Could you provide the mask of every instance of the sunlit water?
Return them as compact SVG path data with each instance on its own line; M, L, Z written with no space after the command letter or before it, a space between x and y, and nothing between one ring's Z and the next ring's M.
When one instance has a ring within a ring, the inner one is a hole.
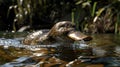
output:
M60 47L58 44L54 44L52 47L53 48L39 48L42 46L35 46L37 47L29 46L28 46L21 44L21 40L27 35L26 32L24 33L0 33L1 34L0 39L0 62L1 66L6 67L11 66L24 66L29 64L30 65L36 65L36 64L40 65L46 62L47 65L47 63L49 64L51 60L46 61L44 58L48 57L47 58L56 59L56 61L58 66L62 64L65 66L70 67L88 67L86 66L90 67L91 64L95 65L98 64L98 66L96 67L119 67L120 65L120 37L119 35L107 34L103 34L91 35L93 38L93 40L89 42L80 41L76 41L70 48L66 47ZM45 62L40 62L40 60L31 58L32 57L37 58L42 59L40 58L44 59ZM54 45L58 45L58 46L53 47L55 46ZM58 59L55 58L60 58ZM14 62L12 61L15 60Z

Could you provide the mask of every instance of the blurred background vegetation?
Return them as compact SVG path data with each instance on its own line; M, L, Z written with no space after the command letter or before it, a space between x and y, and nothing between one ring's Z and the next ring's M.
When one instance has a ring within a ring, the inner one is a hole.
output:
M51 28L56 22L66 20L71 21L76 24L76 27L77 29L83 31L81 32L92 33L111 33L120 34L120 0L0 0L0 31L14 31L16 32L21 30L21 28L29 28L29 30L34 30Z

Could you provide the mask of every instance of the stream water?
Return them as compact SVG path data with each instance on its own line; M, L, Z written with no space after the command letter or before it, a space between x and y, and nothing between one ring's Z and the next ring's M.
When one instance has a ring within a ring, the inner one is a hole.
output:
M58 46L54 48L53 47L49 48L32 47L28 47L30 48L28 49L25 48L29 46L20 47L16 47L19 46L20 42L27 34L27 32L21 33L14 33L6 32L8 33L0 32L0 67L35 67L70 67L120 67L120 37L119 35L109 34L97 34L91 35L93 38L93 40L89 42L79 41L80 42L75 42L71 48L62 47ZM55 45L57 45L56 43Z

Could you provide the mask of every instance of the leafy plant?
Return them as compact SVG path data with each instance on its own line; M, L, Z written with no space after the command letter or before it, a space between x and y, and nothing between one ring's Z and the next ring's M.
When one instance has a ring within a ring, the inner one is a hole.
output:
M91 33L106 33L110 32L115 33L120 33L120 19L119 21L120 15L119 11L120 9L120 1L118 0L113 0L115 1L109 0L105 0L107 1L101 0L97 1L89 0L55 0L12 0L12 5L10 6L9 7L7 16L10 17L10 11L12 11L13 10L15 15L13 23L13 30L16 31L17 31L18 26L19 28L23 25L28 25L36 27L35 25L40 26L38 27L42 28L42 26L48 24L46 25L50 26L50 24L53 24L58 21L66 20L70 20L74 23L76 24L76 28L79 30ZM45 22L46 24L44 24ZM41 25L42 24L44 25Z

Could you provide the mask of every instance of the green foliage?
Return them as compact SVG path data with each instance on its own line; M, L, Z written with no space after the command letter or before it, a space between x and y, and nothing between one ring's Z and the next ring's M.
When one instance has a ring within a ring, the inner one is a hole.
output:
M107 32L112 33L116 33L116 34L120 32L120 23L119 18L120 20L119 16L120 16L119 12L120 8L119 10L120 5L118 4L120 4L119 0L111 1L109 1L109 0L105 2L101 0L100 1L96 1L88 0L89 1L85 1L80 4L83 6L84 6L83 4L87 2L88 3L90 4L86 6L90 6L88 7L84 7L83 11L85 9L87 9L86 13L87 13L87 11L89 16L86 15L84 18L84 20L80 23L79 24L83 23L82 24L82 26L79 26L84 30L82 31L93 33L109 33Z
M120 11L120 1L118 0L105 0L107 1L101 0L97 1L89 0L12 0L12 3L14 3L10 6L9 7L7 16L9 17L10 14L9 14L11 10L14 10L15 15L14 19L13 26L14 31L16 31L16 24L19 25L27 23L29 25L33 25L35 23L33 18L41 20L37 23L42 23L43 21L52 22L52 23L55 22L59 21L66 20L70 19L72 22L76 24L76 28L83 31L90 33L106 33L108 32L117 33L115 34L120 33ZM67 19L64 18L67 17Z
M95 13L96 5L97 7L97 2L94 2L91 14L92 17L94 17Z
M30 0L19 0L15 1L17 0L12 0L12 3L14 3L10 6L9 7L7 17L9 17L9 14L11 10L14 10L15 15L13 23L13 30L16 31L16 29L15 25L18 24L18 25L23 23L25 19L29 16L30 21L30 25L32 23L31 18L32 20L32 12L33 10L31 8L31 4L30 6L31 2Z
M20 25L26 23L30 25L34 25L32 24L37 21L32 21L35 19L40 19L39 23L38 24L41 22L45 23L42 21L51 22L55 22L61 19L62 16L63 18L65 14L66 15L68 13L70 13L74 4L74 1L70 0L72 1L62 0L57 0L59 1L55 0L12 0L12 3L14 3L10 6L9 7L7 16L9 17L10 15L10 11L14 10L15 15L13 25L13 30L16 31L16 25Z

